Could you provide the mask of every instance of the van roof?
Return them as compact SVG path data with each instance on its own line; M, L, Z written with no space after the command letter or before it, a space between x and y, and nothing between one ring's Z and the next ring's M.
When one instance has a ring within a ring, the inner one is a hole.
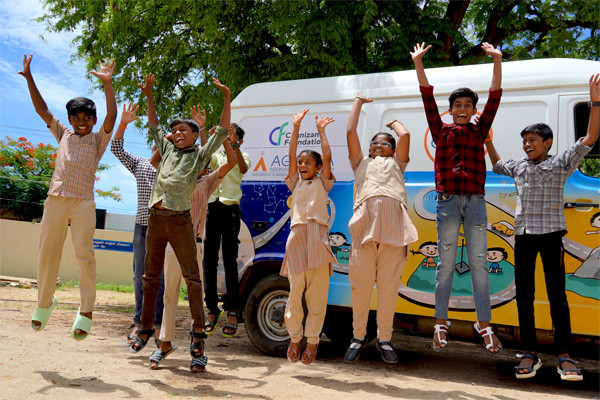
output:
M365 74L259 83L246 87L232 102L232 108L258 107L339 102L346 102L353 98L357 92L374 99L396 98L420 96L415 70L411 70ZM503 75L502 86L505 91L515 90L553 88L562 88L586 85L591 74L600 72L600 62L580 59L558 58L507 62L502 62L502 71ZM429 82L434 86L436 95L447 95L459 87L468 87L479 93L487 93L492 78L492 63L451 67L431 68L426 70Z

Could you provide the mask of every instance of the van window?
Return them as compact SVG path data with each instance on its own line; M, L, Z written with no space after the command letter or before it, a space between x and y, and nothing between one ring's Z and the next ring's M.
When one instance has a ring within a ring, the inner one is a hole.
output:
M580 171L586 175L594 177L600 178L600 150L599 152L600 141L597 141L590 152L579 166ZM590 110L587 102L583 102L575 105L574 110L574 117L576 140L585 136L587 132L587 128Z

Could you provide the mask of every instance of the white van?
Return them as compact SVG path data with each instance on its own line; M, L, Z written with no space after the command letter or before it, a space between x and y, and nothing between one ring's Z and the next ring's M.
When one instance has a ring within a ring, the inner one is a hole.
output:
M284 354L289 339L283 317L288 291L287 280L278 275L289 230L289 191L283 182L288 166L288 149L293 115L303 108L311 109L301 125L299 149L310 148L320 152L319 136L313 121L315 115L333 117L336 121L326 128L333 157L333 171L337 180L329 195L331 246L337 258L329 291L329 306L324 329L325 334L335 342L351 339L351 297L348 279L348 257L351 241L347 225L352 213L353 176L348 160L346 141L346 121L357 91L375 101L363 106L357 130L365 152L371 136L386 129L385 124L395 119L401 121L411 132L410 162L405 174L409 213L419 233L419 241L409 247L410 253L398 291L397 320L417 331L430 332L434 307L434 280L437 251L435 219L434 147L428 129L415 71L405 71L254 84L242 91L232 103L232 119L246 130L243 150L251 155L252 166L244 178L241 206L243 214L239 263L242 296L245 302L243 316L250 339L263 352L276 355ZM588 118L589 76L600 71L600 62L570 59L545 59L503 63L503 96L492 129L495 145L503 159L524 157L519 133L527 125L537 122L549 123L555 134L551 155L567 149L585 134ZM567 295L571 309L573 333L597 344L600 333L600 238L598 150L598 144L587 161L596 169L594 178L577 170L568 180L565 189L565 210L569 232L565 238ZM514 282L514 241L513 230L516 193L512 179L494 174L487 159L488 246L493 323L498 324L501 332L515 336L518 324ZM479 111L484 108L492 76L492 64L427 69L442 118L452 121L447 113L449 94L458 87L469 87L479 94ZM450 319L459 324L476 320L464 241L461 236L450 305ZM552 330L542 268L537 268L536 325L540 330ZM371 306L375 309L375 290Z

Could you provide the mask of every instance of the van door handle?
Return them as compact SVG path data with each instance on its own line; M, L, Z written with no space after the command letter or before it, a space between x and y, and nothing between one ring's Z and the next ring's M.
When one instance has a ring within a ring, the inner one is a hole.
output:
M256 231L263 231L267 229L268 227L268 222L266 221L253 221L251 227Z
M575 208L594 207L599 207L599 203L576 202L565 202L564 204L564 208Z

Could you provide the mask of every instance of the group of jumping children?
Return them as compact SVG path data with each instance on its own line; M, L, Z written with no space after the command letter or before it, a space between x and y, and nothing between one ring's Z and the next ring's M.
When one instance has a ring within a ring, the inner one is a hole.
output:
M477 119L477 94L467 87L455 90L449 97L450 124L443 123L421 60L431 47L418 43L411 54L415 66L426 116L436 148L434 167L437 196L436 221L440 257L436 269L433 350L442 352L449 344L448 310L459 232L462 225L466 241L477 319L474 326L489 354L500 354L502 346L492 329L488 273L486 266L487 220L484 192L486 174L484 146L487 150L495 173L514 177L518 198L515 221L515 280L522 351L515 375L520 379L533 377L543 363L536 354L536 335L534 319L534 273L537 254L541 254L555 335L555 351L558 358L557 372L563 380L583 380L583 376L569 355L571 332L569 310L566 297L562 237L567 233L562 203L565 180L574 171L597 140L600 123L600 73L590 77L590 116L586 135L568 150L555 156L548 154L554 136L547 124L532 124L521 131L525 159L502 161L488 135L502 96L501 51L484 42L481 49L493 58L493 75L487 103ZM149 359L153 370L178 346L172 344L181 275L187 284L192 323L190 348L192 373L205 370L204 339L213 332L221 315L216 290L216 267L221 240L226 274L227 294L223 307L229 314L222 335L234 336L240 307L236 258L240 220L241 179L250 166L248 154L240 152L244 131L230 120L230 90L214 78L214 83L224 95L224 106L219 125L207 140L205 112L193 106L190 118L177 118L170 123L170 133L164 134L157 119L152 94L155 77L149 73L140 89L147 99L149 133L156 145L151 159L134 156L123 150L123 137L128 124L136 120L137 104L125 105L110 149L137 179L138 205L134 234L134 283L136 303L133 330L127 336L132 353L140 351L154 334L157 347ZM419 237L408 214L404 173L409 162L410 132L396 119L385 124L396 136L384 131L374 134L364 155L357 130L361 106L374 101L358 93L353 102L347 122L348 157L354 174L353 215L348 224L352 238L349 264L353 317L353 338L344 355L344 362L356 362L365 344L370 301L374 284L377 288L377 347L385 363L399 362L391 341L398 288L410 245ZM108 59L92 73L103 81L108 114L97 134L91 131L96 121L95 105L90 99L76 98L66 103L71 130L50 113L34 82L30 69L31 57L24 57L22 75L26 78L33 105L60 144L42 220L38 269L38 302L31 322L33 330L41 332L58 300L54 294L63 243L70 224L80 271L81 306L72 328L72 337L81 341L90 333L95 295L95 265L92 239L95 225L93 193L94 172L108 144L116 120L117 110L111 80L115 64ZM290 232L280 273L289 279L290 291L284 317L290 340L286 356L290 362L314 363L326 312L329 281L335 259L328 241L327 195L335 181L331 166L332 156L325 130L334 118L314 117L323 154L307 149L297 154L298 131L309 109L294 114L286 184L292 192ZM203 263L208 320L204 314L201 269ZM225 151L214 154L222 144ZM304 316L303 296L308 310ZM200 135L201 146L194 145Z

